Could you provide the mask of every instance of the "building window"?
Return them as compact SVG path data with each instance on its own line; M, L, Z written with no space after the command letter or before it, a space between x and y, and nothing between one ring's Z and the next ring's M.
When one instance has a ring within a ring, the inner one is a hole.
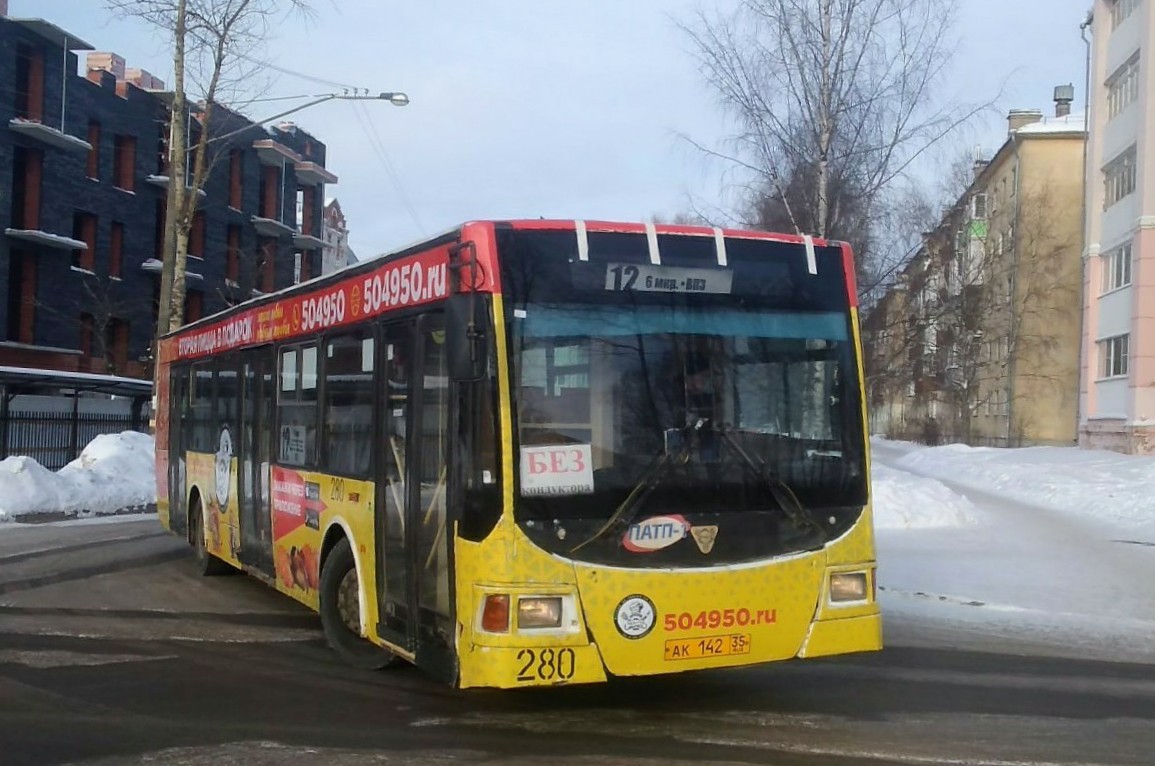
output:
M157 144L156 169L157 175L166 176L168 172L169 158L169 135L171 126L171 122L166 120L162 126L159 132Z
M311 251L306 250L295 252L294 259L294 277L295 283L299 283L307 281L318 275L315 270L313 253Z
M185 323L191 323L203 317L203 293L196 291L189 291L186 296L185 319Z
M96 180L99 180L100 148L100 143L101 127L98 121L93 120L88 123L87 141L91 147L87 157L86 170L86 177Z
M1130 242L1109 251L1102 256L1103 273L1102 292L1108 292L1131 284L1132 252L1132 246Z
M296 190L295 199L294 218L293 225L298 232L309 233L303 226L303 218L305 206L305 189L300 187Z
M972 218L977 219L986 219L988 214L987 210L988 204L988 198L986 193L975 193L972 198Z
M44 53L42 49L25 44L18 44L16 54L15 104L17 117L34 121L41 121L43 117L44 95Z
M239 282L241 251L241 226L233 224L229 224L227 230L226 260L225 275L226 280L236 286Z
M1124 334L1099 341L1099 378L1107 378L1128 375L1128 357L1129 335Z
M280 221L281 215L277 212L280 185L278 168L274 166L263 166L260 187L260 217Z
M110 229L110 236L109 255L108 274L110 278L119 279L121 275L123 260L124 234L124 224L120 222L112 222Z
M154 257L159 260L163 260L164 245L165 239L165 220L167 212L167 208L166 201L162 198L156 200L154 211L154 240L155 246L154 253Z
M1129 61L1122 66L1106 81L1109 118L1113 118L1138 99L1140 90L1139 55L1137 52Z
M12 250L9 255L8 290L8 340L28 344L34 343L34 336L33 332L36 306L37 280L37 263L34 254Z
M1105 186L1105 209L1111 206L1135 191L1136 185L1136 148L1134 145L1110 162L1103 170Z
M95 321L93 315L86 313L82 313L80 319L80 350L83 356L90 357L93 355L93 345Z
M206 225L206 215L204 211L198 211L194 214L189 234L187 254L191 257L203 259L205 251Z
M243 205L243 154L241 150L235 149L230 151L229 160L229 206L240 211Z
M12 173L13 179L21 179L22 183L14 183L12 190L12 205L13 227L17 229L38 230L41 195L43 165L43 154L38 150L17 146L13 152L13 161Z
M275 288L275 259L277 251L277 241L273 238L262 238L259 247L260 256L258 265L259 275L259 290L265 293L272 293Z
M115 372L124 372L127 366L128 352L129 326L128 321L114 317L109 319L106 329L105 338L106 357L111 363Z
M88 212L74 211L72 238L85 243L87 248L72 250L72 263L73 267L89 272L94 272L97 220L96 216Z
M114 186L126 191L134 191L136 137L117 135L114 140Z
M1111 4L1111 25L1112 31L1119 26L1135 11L1141 0L1115 0Z

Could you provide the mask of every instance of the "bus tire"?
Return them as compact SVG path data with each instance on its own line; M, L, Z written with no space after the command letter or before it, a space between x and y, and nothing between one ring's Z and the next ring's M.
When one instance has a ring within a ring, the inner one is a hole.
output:
M236 571L231 565L208 552L205 542L205 524L200 499L198 498L193 501L190 517L190 529L197 571L203 576L217 576L230 574Z
M351 546L346 538L342 538L333 548L325 559L319 581L319 609L324 635L329 645L343 661L357 668L368 670L377 670L399 663L399 658L387 650L375 645L360 635L359 582Z

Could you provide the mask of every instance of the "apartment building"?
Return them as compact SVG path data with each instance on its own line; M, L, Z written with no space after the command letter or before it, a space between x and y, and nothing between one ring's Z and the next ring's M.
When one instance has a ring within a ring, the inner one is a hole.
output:
M1155 144L1155 117L1149 109L1155 82L1149 56L1155 49L1155 17L1149 0L1096 0L1089 18L1090 135L1086 166L1086 235L1084 257L1084 292L1079 441L1082 446L1148 454L1155 452Z
M1073 87L1057 87L1055 116L1045 118L1040 110L1015 110L1009 113L1007 138L990 159L978 159L962 170L964 191L950 207L864 323L867 346L871 409L875 429L897 437L933 441L948 439L985 445L1073 444L1076 440L1081 254L1082 159L1086 133L1084 118L1070 115Z
M169 175L167 166L168 98L162 81L112 53L95 52L92 45L46 20L9 18L4 0L0 4L0 153L0 365L147 377L158 302L162 232ZM266 129L218 105L208 125L198 108L187 116L191 139L208 130L214 160L190 235L185 319L191 320L321 271L323 186L338 181L325 167L326 145L289 122ZM79 53L85 53L84 74L79 74Z

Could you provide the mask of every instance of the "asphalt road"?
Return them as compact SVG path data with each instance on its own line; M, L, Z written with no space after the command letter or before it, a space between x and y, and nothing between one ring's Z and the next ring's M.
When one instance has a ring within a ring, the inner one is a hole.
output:
M109 525L18 529L0 533L0 764L411 764L500 763L523 764L883 764L1152 764L1155 760L1155 665L1115 663L1037 653L1022 642L1009 646L970 635L956 643L949 627L889 621L883 653L661 678L620 680L600 686L514 692L452 691L411 668L369 674L342 666L325 647L313 614L246 577L198 578L182 545L150 520Z

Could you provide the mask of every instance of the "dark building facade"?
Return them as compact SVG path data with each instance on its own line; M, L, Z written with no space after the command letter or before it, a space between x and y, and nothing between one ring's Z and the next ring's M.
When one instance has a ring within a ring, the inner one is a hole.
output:
M109 53L87 53L84 76L78 75L77 51L91 51L92 47L49 22L0 16L0 261L0 365L137 376L150 375L149 357L155 328L165 201L170 178L167 171L168 97L160 81ZM211 172L200 199L190 235L185 319L189 321L321 273L324 186L338 180L325 169L325 145L290 122L267 129L217 105L207 121L198 109L187 117L191 144L206 129L210 139Z

